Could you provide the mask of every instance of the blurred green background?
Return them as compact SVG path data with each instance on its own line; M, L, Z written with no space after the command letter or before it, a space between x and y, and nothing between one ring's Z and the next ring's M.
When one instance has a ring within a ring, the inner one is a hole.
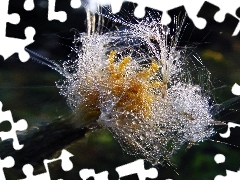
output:
M0 60L0 100L3 104L3 110L11 110L14 120L26 119L30 128L34 126L38 126L44 123L48 123L57 118L71 113L70 108L66 104L65 99L59 95L59 90L55 87L55 82L62 78L60 75L50 68L30 60L25 63L20 62L17 55L15 54L5 61ZM204 64L212 74L213 89L213 93L216 98L217 103L221 103L235 97L231 92L231 86L236 82L240 84L240 36L231 37L232 31L226 26L222 33L216 30L214 23L210 24L205 30L200 31L193 26L189 20L186 21L188 25L181 39L183 44L189 44L193 49L201 58ZM173 156L172 161L176 166L174 168L166 166L157 166L159 174L157 179L189 179L202 180L214 179L215 176L220 174L225 175L225 169L236 171L240 169L240 148L233 145L240 146L239 140L240 132L239 128L232 129L230 138L224 139L217 134L213 138L215 142L209 140L198 144L186 150L186 146L179 150L179 152ZM68 1L61 2L57 0L56 10L65 10L68 14L68 19L64 24L56 21L48 22L45 16L47 12L46 0L38 0L36 4L35 10L31 12L31 16L23 10L22 5L24 1L20 1L10 4L9 12L19 12L25 17L24 22L18 28L23 28L25 24L32 23L36 29L37 35L33 44L27 47L31 50L51 59L60 60L66 60L69 53L73 34L70 29L75 28L82 32L85 28L84 22L85 18L84 8L72 9ZM105 170L109 171L109 179L117 179L116 167L122 165L132 162L138 158L130 156L123 152L120 146L117 142L107 130L99 130L86 134L86 138L80 139L65 148L74 155L73 161L74 167L70 172L63 172L59 163L52 164L50 168L52 179L62 178L63 179L80 179L78 172L84 168L93 168L98 173ZM224 111L218 116L218 120L229 122L229 121L239 123L239 102L233 103L226 103L225 106L231 105L230 109ZM7 179L14 179L25 178L21 170L14 168L4 169ZM10 28L8 32L8 36L23 38L22 35L18 29ZM219 153L225 155L226 161L221 164L216 164L213 157ZM11 128L9 123L5 122L0 125L1 131L7 131ZM127 10L131 9L135 6L126 2L123 8ZM46 171L41 168L34 170L35 175ZM216 127L217 132L225 132L227 127L223 128ZM171 13L177 15L183 9L179 9ZM137 179L136 175L121 179ZM227 145L216 141L226 142L232 145ZM150 164L146 163L146 167L150 167ZM37 22L35 25L33 21Z

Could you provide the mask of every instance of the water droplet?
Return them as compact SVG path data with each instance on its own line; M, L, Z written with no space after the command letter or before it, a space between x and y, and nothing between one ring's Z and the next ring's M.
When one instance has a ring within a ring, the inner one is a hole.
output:
M123 126L125 123L121 120L117 120L116 123L117 126Z
M181 55L179 51L173 51L170 57L172 60L179 60L181 57Z
M167 26L163 26L163 30L162 31L164 35L168 35L170 32L170 28Z

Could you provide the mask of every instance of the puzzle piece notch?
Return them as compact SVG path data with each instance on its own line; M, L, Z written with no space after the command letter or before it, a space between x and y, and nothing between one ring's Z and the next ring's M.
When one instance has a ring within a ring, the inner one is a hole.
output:
M135 8L134 12L134 16L138 18L143 18L145 15L145 6L139 5Z
M6 120L7 121L2 121L0 124L0 132L7 132L11 130L11 123L10 122Z
M219 23L223 23L227 22L232 19L233 23L233 35L237 35L240 28L240 22L238 26L237 26L239 19L237 9L239 5L236 5L236 1L232 2L209 0L209 2L203 0L195 1L194 4L190 1L182 0L177 1L171 0L167 2L163 1L158 1L150 0L146 1L140 0L128 0L131 2L138 4L134 11L134 15L139 18L142 18L145 14L145 8L147 7L161 11L162 11L162 15L161 22L162 24L167 25L171 22L171 18L167 11L169 11L181 6L184 6L189 17L193 22L198 29L203 29L206 27L208 20L201 17L197 16L197 13L203 9L201 8L205 8L206 4L210 4L218 8L211 17L214 17L215 21ZM90 0L90 9L96 10L96 4L104 5L111 4L113 14L119 12L122 4L125 1L123 0L116 1L112 0L103 1L99 0ZM205 14L209 14L209 12ZM225 25L221 26L224 27ZM240 6L240 0L239 3Z
M56 0L48 0L48 20L50 21L55 20L59 20L61 22L65 22L67 19L67 13L63 11L60 11L56 12L55 10L55 6Z
M22 62L26 62L30 57L28 53L24 50L25 46L26 46L34 42L33 38L35 34L35 29L31 27L27 27L25 30L25 34L26 38L25 40L14 38L4 37L0 37L0 42L6 42L4 43L0 43L0 54L6 59L12 55L13 53L17 52L19 53L19 57Z
M81 0L71 0L70 4L72 8L76 9L81 7Z
M162 13L161 23L165 25L167 25L172 22L170 21L172 20L168 12L169 11L179 7L184 6L189 17L193 20L196 27L200 29L204 28L206 24L206 20L202 18L198 18L197 19L196 14L200 9L204 1L195 1L193 6L192 2L188 3L184 0L174 1L176 0L170 0L166 3L165 1L160 1L150 0L146 1L140 0L128 0L131 2L136 3L138 4L134 11L134 15L138 18L143 18L145 14L145 10L147 7L161 11ZM115 1L115 0L102 1L100 0L91 0L90 6L91 4L92 6L92 11L96 10L96 4L104 5L109 4L111 5L112 9L112 11L114 14L119 12L124 1L124 0Z
M60 11L56 12L55 9L56 0L48 0L48 19L49 21L56 20L57 20L61 22L65 22L67 19L67 13L63 11ZM34 9L35 5L33 0L25 0L24 7L25 10L30 11ZM73 4L74 7L79 4L76 1L80 2L78 1L80 0L74 0L74 1L70 3Z
M239 96L240 94L240 87L236 82L232 87L231 92L235 95Z
M47 180L51 180L49 175L48 172L36 175L33 175L33 166L31 164L28 164L24 165L22 169L24 174L26 175L26 178L21 180L44 180L42 179Z
M137 174L139 180L146 180L146 178L150 178L151 179L157 178L158 174L158 170L157 172L156 168L151 168L147 170L144 167L144 161L143 159L139 159L139 160L133 162L116 168L116 172L117 171L119 175L119 180L122 177L129 176L127 175Z
M205 19L200 17L198 17L197 13L203 9L205 8L206 4L209 4L218 8L218 12L217 10L211 17L214 17L214 20L220 24L223 23L220 27L224 27L226 22L233 22L230 25L233 34L232 35L236 36L238 33L240 29L240 25L239 20L240 19L239 12L240 1L237 2L233 0L231 2L227 1L223 1L209 0L208 2L203 0L195 1L194 4L190 1L183 0L177 2L180 4L176 4L176 1L168 1L168 3L164 2L165 3L161 2L150 8L157 9L163 12L162 23L166 25L170 23L171 19L169 15L168 16L168 11L182 5L184 6L189 17L193 22L195 26L199 29L205 29L208 21L209 23L209 19ZM211 11L207 11L206 15L208 16ZM142 4L138 4L142 6L143 2L141 1L137 1ZM150 1L148 1L147 6L148 7L149 7Z
M227 26L229 32L233 33L231 35L234 33L239 23L239 20L231 14L222 12L219 7L206 1L205 1L200 11L198 12L197 17L201 18L206 20L207 24L205 28L210 28L211 32L213 30L218 32L221 33L223 32L224 33ZM207 11L209 13L206 13L206 9ZM212 25L208 27L209 24Z
M30 164L25 164L22 169L24 174L26 175L26 178L20 180L43 180L41 179L47 180L51 180L50 176L49 167L48 169L48 164L61 160L62 161L61 164L63 170L65 171L69 171L73 168L73 164L71 160L69 159L74 155L63 149L60 156L57 158L52 159L50 160L46 159L43 161L46 171L47 172L36 175L33 175L33 170L34 170L32 165Z
M28 11L32 11L34 8L35 7L34 0L25 0L24 7L25 10Z
M73 168L73 164L71 160L70 161L70 157L73 157L73 154L72 154L67 151L63 149L61 154L58 158L50 160L43 160L45 161L44 163L45 165L45 163L48 164L55 161L60 160L62 161L61 164L63 170L65 171L69 171Z
M228 170L226 170L226 176L218 175L213 179L216 180L236 180L240 179L240 169L236 172ZM223 154L216 154L214 158L214 159L217 164L224 163L226 158L225 157Z
M108 173L109 175L108 171L104 171L96 174L94 169L82 169L82 171L81 169L79 173L80 177L84 180L87 180L88 178L93 177L94 179L95 180L108 180Z
M0 37L4 37L6 34L6 22L8 22L12 24L18 24L20 22L20 18L19 14L16 13L8 14L8 8L9 0L1 0L0 9L0 18L1 16L0 21Z
M13 121L13 117L12 116L11 111L2 111L2 104L0 101L0 123L7 120L8 121L10 122L12 127L10 131L6 132L0 132L0 136L2 141L9 139L13 139L13 147L15 150L19 150L22 149L23 145L20 145L18 139L17 135L17 131L23 131L27 129L28 125L26 121L27 120L22 119L16 122Z
M6 179L4 173L3 168L9 168L13 167L15 163L13 158L10 156L7 157L2 160L0 157L0 178L1 180L5 180Z
M218 175L213 179L216 180L239 180L240 178L240 170L236 172L228 170L226 170L226 176Z
M240 125L235 123L229 122L228 123L228 128L226 133L219 133L219 135L223 138L228 138L230 135L230 130L231 128L240 127Z
M111 7L112 11L114 14L119 12L122 6L122 2L123 4L124 0L119 0L117 1L112 1L111 3Z
M225 156L222 154L216 154L214 158L214 159L217 164L221 163L224 163L225 161Z
M239 18L236 13L240 5L240 1L231 0L227 1L220 1L212 0L208 0L208 2L213 4L219 8L221 9L215 14L214 19L218 22L220 23L224 21L225 17L226 14L230 14L234 16L236 16L236 18Z

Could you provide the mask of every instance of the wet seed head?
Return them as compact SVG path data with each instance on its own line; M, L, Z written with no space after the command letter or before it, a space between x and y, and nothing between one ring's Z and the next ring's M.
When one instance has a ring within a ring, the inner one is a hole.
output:
M209 103L210 98L201 85L206 82L197 83L191 79L191 71L188 70L189 61L185 54L186 49L178 47L178 39L182 24L176 24L178 28L176 32L172 33L170 28L159 23L158 18L150 17L136 23L125 22L113 17L109 19L121 22L124 28L104 33L95 32L81 33L76 36L74 42L75 53L77 54L76 58L68 61L63 64L63 71L66 79L63 82L58 84L61 94L66 97L69 105L80 119L84 119L87 122L97 121L98 124L110 130L126 152L141 157L154 164L161 164L166 161L169 162L172 155L184 144L200 142L212 136L214 132L213 128L212 117L210 113L211 107Z

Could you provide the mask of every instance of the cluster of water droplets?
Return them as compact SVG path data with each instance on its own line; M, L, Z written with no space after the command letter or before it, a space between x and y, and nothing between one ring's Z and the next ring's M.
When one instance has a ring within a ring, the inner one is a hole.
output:
M89 111L92 117L102 126L109 129L111 131L127 153L139 156L154 164L161 164L165 162L169 162L172 155L184 144L193 144L204 140L208 138L214 133L213 128L213 121L210 113L211 107L209 103L210 98L201 85L206 82L198 82L192 80L190 71L187 68L189 63L185 53L185 49L178 48L178 40L181 27L181 24L176 25L178 31L174 32L166 26L159 24L159 19L155 17L149 17L136 23L131 23L120 20L116 18L115 20L122 23L123 27L110 32L88 34L82 33L76 36L73 48L77 55L76 57L64 63L63 68L65 80L57 86L61 88L61 92L67 99L68 103L80 118Z

